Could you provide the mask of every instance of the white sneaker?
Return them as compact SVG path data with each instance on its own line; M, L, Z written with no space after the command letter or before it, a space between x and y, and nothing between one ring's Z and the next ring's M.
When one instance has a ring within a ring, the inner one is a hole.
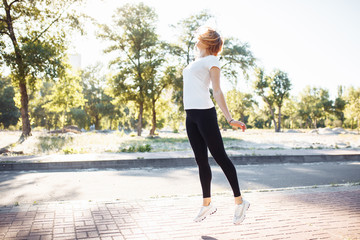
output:
M207 206L203 206L200 210L198 214L194 220L195 222L199 222L203 221L206 217L216 212L217 210L218 209L211 204L213 203L211 203Z
M245 218L246 214L246 212L250 206L250 204L247 200L243 199L243 203L235 206L235 212L233 222L236 226L237 225L243 222Z

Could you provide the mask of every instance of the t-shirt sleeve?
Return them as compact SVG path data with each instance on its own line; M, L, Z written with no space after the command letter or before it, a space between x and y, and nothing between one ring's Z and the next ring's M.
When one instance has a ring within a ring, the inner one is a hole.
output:
M213 56L215 57L209 57L208 66L207 66L209 70L213 67L217 67L217 68L221 69L220 67L220 63L217 57Z

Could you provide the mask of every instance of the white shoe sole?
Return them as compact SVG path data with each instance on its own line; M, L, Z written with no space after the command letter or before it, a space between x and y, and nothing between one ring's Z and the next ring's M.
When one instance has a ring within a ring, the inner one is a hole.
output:
M217 209L215 206L214 208L213 208L205 214L200 218L197 218L193 221L196 222L200 222L206 219L206 217L211 215L215 213L216 213Z
M239 219L239 220L232 222L235 224L233 225L238 225L242 223L244 220L246 216L246 212L249 208L250 207L250 203L249 202L245 202L245 211L242 217L242 218Z

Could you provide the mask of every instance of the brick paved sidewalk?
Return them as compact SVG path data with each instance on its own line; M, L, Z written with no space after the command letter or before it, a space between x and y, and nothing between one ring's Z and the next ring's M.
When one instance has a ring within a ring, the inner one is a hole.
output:
M230 192L213 196L213 203L218 207L218 211L201 223L193 223L192 219L196 215L202 196L180 197L169 197L129 201L87 202L72 201L68 202L56 202L36 204L22 204L18 206L0 207L0 239L127 239L157 239L196 239L218 240L237 239L331 239L360 239L360 186L344 186L340 187L325 187L276 191L244 192L243 195L252 203L243 225L237 226L232 225L233 205L233 200Z

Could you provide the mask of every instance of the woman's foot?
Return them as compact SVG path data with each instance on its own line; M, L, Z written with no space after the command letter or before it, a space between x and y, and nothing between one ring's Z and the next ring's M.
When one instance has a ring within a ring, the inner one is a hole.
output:
M237 225L243 222L245 218L246 214L246 212L250 206L250 204L247 200L243 199L242 200L242 204L237 204L235 208L235 210L233 222L236 226Z
M213 203L211 203L207 206L202 206L202 207L199 212L195 219L194 220L195 222L199 222L203 221L206 217L216 212L217 210L218 209L211 204Z

